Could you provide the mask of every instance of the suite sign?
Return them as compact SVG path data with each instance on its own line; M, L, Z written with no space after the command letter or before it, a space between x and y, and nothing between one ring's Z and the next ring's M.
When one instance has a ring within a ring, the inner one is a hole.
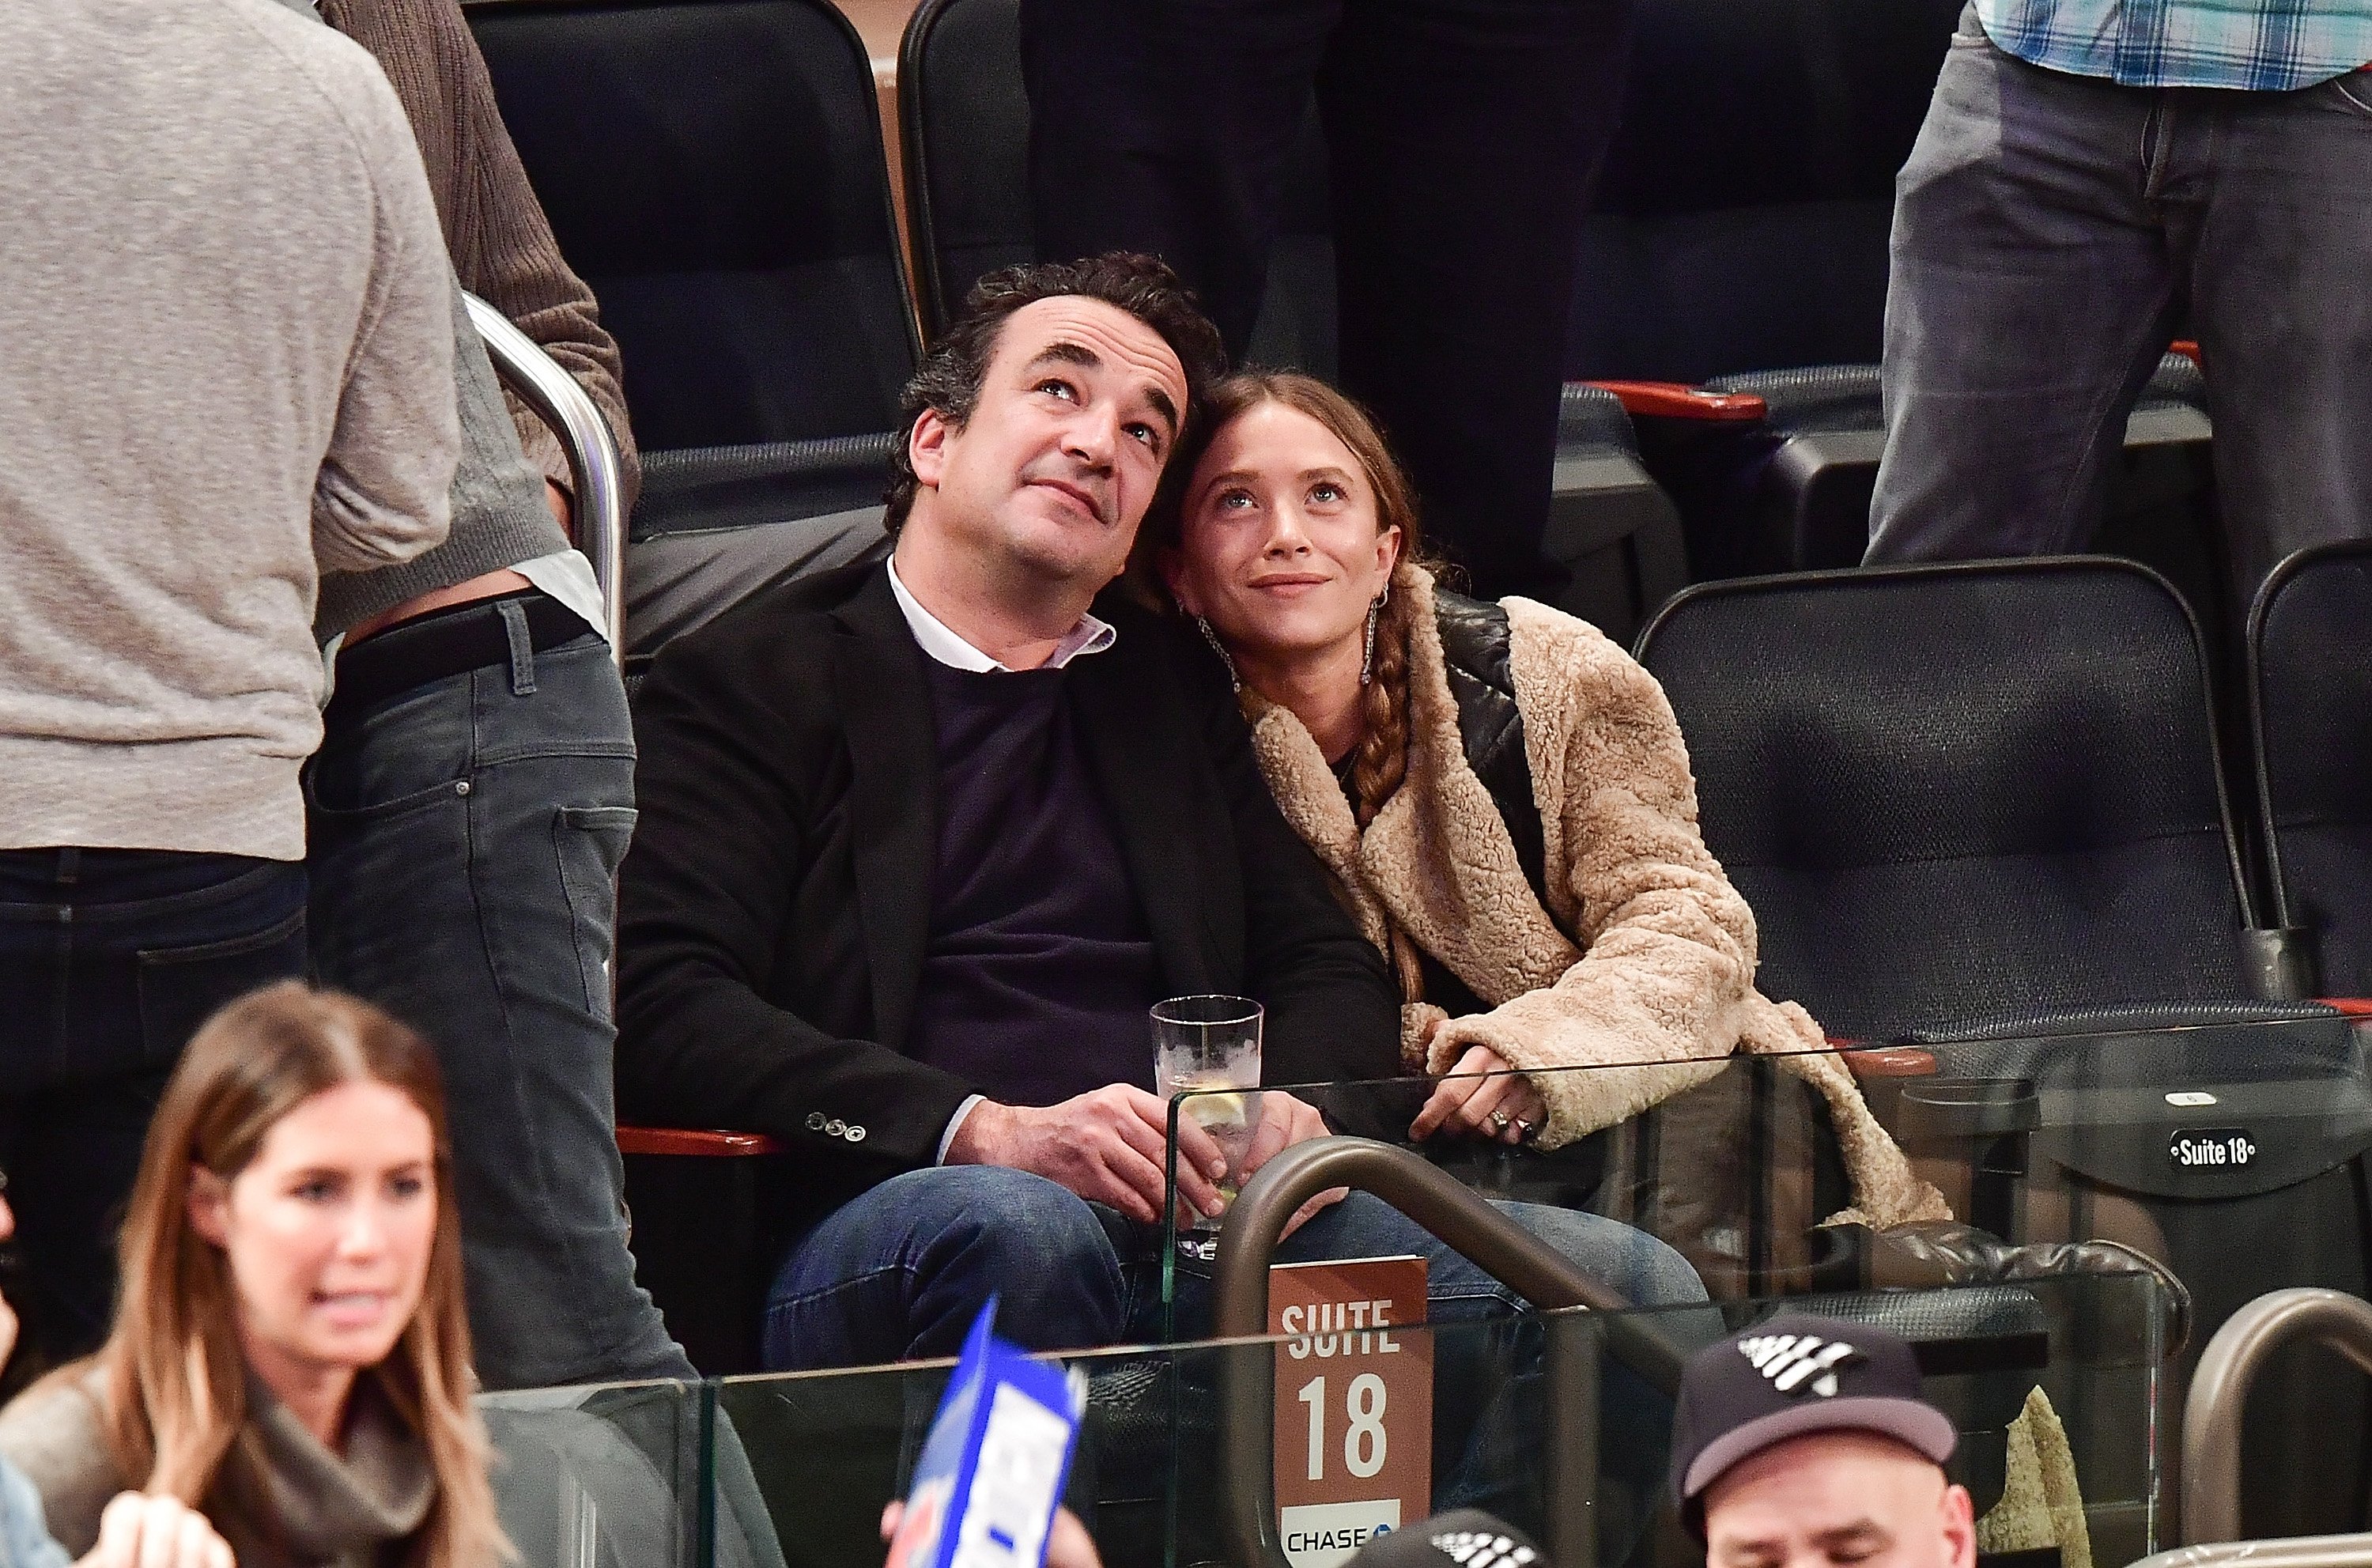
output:
M1338 1568L1371 1538L1424 1519L1431 1513L1432 1363L1430 1334L1408 1328L1425 1319L1425 1260L1407 1257L1274 1266L1271 1274L1270 1330L1287 1338L1275 1351L1274 1477L1280 1545L1294 1568Z
M2246 1167L2262 1151L2251 1139L2245 1129L2179 1129L2169 1136L2169 1159L2177 1169L2232 1170Z

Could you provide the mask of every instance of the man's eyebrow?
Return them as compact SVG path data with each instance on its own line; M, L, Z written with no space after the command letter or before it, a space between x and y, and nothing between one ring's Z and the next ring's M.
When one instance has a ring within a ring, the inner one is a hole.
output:
M1892 1541L1891 1534L1874 1520L1865 1517L1839 1527L1819 1532L1813 1538L1815 1543L1824 1551L1833 1551L1839 1548L1870 1541L1882 1546Z
M1088 346L1065 340L1057 340L1039 351L1028 363L1025 368L1035 368L1043 365L1057 363L1072 364L1086 368L1099 368L1102 363L1100 357Z
M1039 351L1025 366L1025 369L1033 369L1048 364L1069 364L1090 369L1101 367L1103 361L1090 347L1067 340L1057 340ZM1175 403L1162 388L1157 386L1146 389L1144 394L1147 402L1167 423L1169 436L1174 439L1180 427L1180 416Z

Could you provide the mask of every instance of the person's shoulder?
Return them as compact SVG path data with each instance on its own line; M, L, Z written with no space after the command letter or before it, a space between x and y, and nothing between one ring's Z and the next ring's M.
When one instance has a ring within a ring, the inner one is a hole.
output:
M40 1496L48 1531L73 1555L80 1555L96 1543L99 1514L108 1501L123 1487L101 1419L97 1374L70 1367L41 1379L0 1411L0 1458L19 1470Z
M878 582L886 595L885 567L878 561L834 568L762 589L701 626L669 642L655 656L645 691L690 680L707 687L718 683L762 685L781 694L828 678L830 644L857 604Z
M241 35L251 44L241 58L251 75L259 59L272 59L286 78L279 87L310 88L278 95L281 112L321 121L321 129L341 131L369 162L401 155L417 162L418 156L409 122L380 64L368 50L308 10L283 0L197 0L226 22L226 47L234 47Z

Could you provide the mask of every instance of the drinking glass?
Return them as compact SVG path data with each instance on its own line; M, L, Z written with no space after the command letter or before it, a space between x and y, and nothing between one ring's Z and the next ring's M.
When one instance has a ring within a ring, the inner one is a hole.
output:
M1216 1142L1228 1165L1217 1185L1223 1202L1231 1204L1246 1174L1243 1167L1261 1121L1260 1095L1230 1092L1255 1089L1260 1086L1263 1009L1258 1002L1238 996L1213 994L1171 998L1151 1008L1157 1092L1166 1102L1185 1095L1177 1104L1177 1116L1200 1125ZM1191 1210L1180 1216L1181 1229L1205 1234L1216 1231L1221 1221Z

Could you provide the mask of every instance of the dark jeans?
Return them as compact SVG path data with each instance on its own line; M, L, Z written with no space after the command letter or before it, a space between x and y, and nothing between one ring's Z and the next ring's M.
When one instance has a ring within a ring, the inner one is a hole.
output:
M333 703L328 737L310 771L313 956L322 981L368 998L417 1028L438 1046L450 1109L471 1322L480 1378L490 1388L695 1375L632 1273L614 1129L610 965L614 934L611 878L632 831L634 749L624 691L605 644L594 635L535 653L523 621L504 614L514 656L348 711ZM464 613L497 616L511 606L488 605Z
M983 1166L954 1166L909 1172L884 1182L835 1211L793 1246L770 1296L764 1342L765 1362L774 1370L856 1365L955 1353L980 1307L993 1292L1000 1296L999 1333L1029 1349L1049 1351L1148 1342L1160 1338L1160 1235L1030 1173ZM1428 1258L1428 1310L1435 1322L1464 1321L1507 1314L1518 1305L1505 1287L1378 1200L1359 1192L1323 1211L1279 1246L1278 1261L1420 1254ZM1704 1300L1703 1286L1679 1254L1646 1234L1598 1214L1517 1203L1508 1211L1560 1251L1634 1302L1679 1305ZM1209 1333L1208 1266L1180 1265L1177 1329L1187 1339Z
M1564 575L1541 554L1551 489L1564 352L1586 195L1614 127L1628 46L1631 0L1021 0L1022 54L1032 110L1031 181L1039 254L1057 260L1121 248L1161 253L1200 291L1238 358L1250 340L1279 225L1282 175L1314 82L1329 145L1343 385L1377 412L1422 492L1429 528L1469 568L1483 598L1520 592L1552 599Z
M45 1358L84 1354L106 1335L113 1309L116 1235L157 1102L187 1041L215 1009L249 991L305 972L307 880L303 865L230 855L134 850L60 848L0 852L0 1169L6 1169L24 1271L9 1295L24 1316L27 1342Z
M1899 180L1883 369L1889 435L1872 512L1872 563L2047 553L2085 547L2102 516L2106 480L2133 402L2171 338L2188 320L2203 348L2221 506L2244 595L2287 552L2372 530L2372 71L2288 94L2134 87L2036 68L1994 46L1971 14L1953 41L1919 140Z

